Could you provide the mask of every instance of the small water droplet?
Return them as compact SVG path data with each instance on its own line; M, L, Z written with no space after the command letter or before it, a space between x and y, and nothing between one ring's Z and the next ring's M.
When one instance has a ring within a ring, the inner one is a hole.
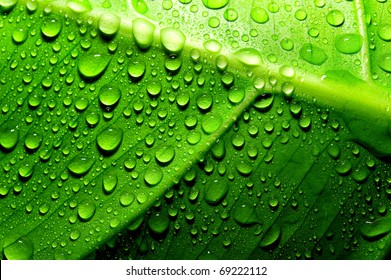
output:
M250 13L251 18L257 23L263 24L269 21L269 16L265 9L258 7L253 7Z
M327 14L326 18L327 22L332 26L336 27L340 26L344 23L345 19L344 15L341 11L337 10L332 10Z
M147 13L148 11L148 7L145 1L143 0L132 0L132 5L133 7L138 13L143 14Z
M108 173L110 174L106 174L102 180L103 189L105 193L110 194L114 191L117 185L118 181L118 176L114 173Z

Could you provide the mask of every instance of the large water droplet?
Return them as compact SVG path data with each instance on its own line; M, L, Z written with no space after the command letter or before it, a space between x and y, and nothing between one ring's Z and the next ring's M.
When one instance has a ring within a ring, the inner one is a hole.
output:
M372 241L375 241L387 235L391 232L391 218L388 214L388 216L384 217L378 219L364 224L361 229L361 232L365 239Z
M300 50L300 57L306 61L312 64L316 65L320 65L324 63L327 59L328 57L324 50L312 44L308 43L305 43Z
M166 144L159 146L155 153L155 157L158 163L164 166L169 164L174 159L175 155L175 149L170 145L164 145Z
M269 16L265 9L258 7L253 7L250 13L251 18L256 22L262 24L266 23L269 19Z
M340 26L344 23L345 19L344 15L341 11L337 10L332 10L327 14L326 19L327 21L330 25L335 27Z
M385 41L391 41L391 24L383 24L379 26L377 31L380 38Z
M96 210L96 207L93 200L89 199L83 199L78 205L78 210L77 208L78 216L79 216L81 220L86 221L90 220L94 215Z
M236 165L236 168L239 173L244 176L248 176L252 173L253 169L253 165L249 162L244 160L240 160Z
M16 5L17 1L18 0L0 0L0 12L7 12L11 10L12 10L12 8Z
M205 189L205 194L204 198L207 203L213 205L217 204L223 200L227 194L229 189L227 182L226 182L222 180L214 180L212 184L206 186Z
M118 31L120 26L121 18L118 16L112 13L104 13L99 17L99 21L98 26L101 33L105 36L111 37L111 36L115 35Z
M92 7L89 1L87 0L68 0L67 2L67 6L73 11L77 13L81 13L88 12L92 10Z
M206 7L210 9L219 9L225 7L229 2L229 0L202 0L202 1L205 6Z
M33 151L37 150L40 146L42 142L42 136L40 133L36 132L31 132L33 133L28 134L25 140L25 146L28 150Z
M149 48L152 44L154 36L155 29L155 25L152 23L142 18L138 18L133 20L132 24L132 28L134 37L137 44L141 49L145 49Z
M97 137L97 143L98 147L101 151L102 152L106 154L111 154L115 152L119 147L122 141L123 135L123 130L119 128L109 127L102 131Z
M121 205L125 207L130 206L133 202L135 199L135 195L132 193L125 191L123 191L119 199Z
M62 28L62 23L60 19L54 16L50 16L43 20L41 27L41 31L44 36L49 39L52 39L58 36Z
M108 194L112 193L116 187L118 182L118 176L114 173L108 173L110 174L106 174L103 179L102 182L104 192Z
M5 257L9 260L28 260L32 259L34 251L34 246L31 240L27 237L22 237L13 243L5 247L4 252Z
M378 66L383 70L389 73L391 73L391 53L387 53L380 56L378 62Z
M358 34L350 33L346 33L348 34L343 34L336 37L335 44L336 49L340 52L346 54L352 54L356 53L360 51L362 47L362 37Z
M146 70L146 66L144 61L140 60L134 60L130 62L128 68L128 73L130 76L132 78L137 81L138 80L143 76Z
M148 7L145 1L143 0L132 0L132 5L133 7L138 13L143 14L147 13L148 11Z
M262 239L260 243L260 247L263 248L268 248L272 247L278 242L279 242L281 234L281 228L278 226L272 226L266 233Z
M221 116L213 113L207 113L202 120L202 127L203 131L207 134L211 134L217 131L221 126L223 122L223 120Z
M102 87L99 92L99 100L104 107L112 107L116 105L119 101L121 97L121 92L120 88L116 85L112 84L107 84Z
M262 58L260 52L252 48L245 48L236 52L235 55L238 60L244 64L249 66L253 66L260 65L262 62Z
M162 180L163 176L163 172L162 171L158 166L153 165L149 167L148 168L145 173L144 178L145 182L150 186L154 186L158 184Z
M82 77L88 81L93 80L100 77L104 72L107 68L111 60L109 55L96 52L89 52L81 57L78 64L78 70Z
M148 225L151 230L155 233L158 234L162 234L166 232L169 226L169 220L167 212L163 211L160 212L152 215L151 215L148 220Z
M88 173L94 163L94 159L92 158L87 157L79 155L78 155L71 160L67 166L72 175L77 176L82 176Z
M15 28L12 34L12 38L15 43L17 44L21 44L26 41L26 40L28 36L28 32L25 28L21 27L19 28Z
M163 46L168 52L172 54L176 54L180 52L183 49L186 39L185 35L179 30L171 27L167 27L167 28L162 29L160 33L161 37L161 41L163 45Z
M233 215L234 220L240 225L245 226L250 226L257 223L259 219L255 211L255 207L249 202L243 201L239 203L238 203L236 207L234 208Z
M6 151L10 151L14 149L18 142L19 138L19 132L17 129L13 128L3 128L5 129L0 129L0 147L6 150Z
M23 163L19 168L18 172L20 177L24 180L28 180L32 175L34 171L34 165L30 163Z

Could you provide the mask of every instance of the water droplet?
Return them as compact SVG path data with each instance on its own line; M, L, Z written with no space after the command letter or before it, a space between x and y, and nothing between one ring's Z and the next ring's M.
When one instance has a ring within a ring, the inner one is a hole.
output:
M160 146L159 146L155 153L155 157L158 163L164 166L168 165L174 159L175 155L175 149L170 145L162 145Z
M340 162L342 163L338 166L336 168L337 173L341 175L347 175L351 170L352 169L352 165L351 165L350 161L343 161L345 162Z
M118 176L114 173L110 173L105 175L102 181L102 183L104 192L108 194L112 193L115 189L117 185L118 181Z
M251 9L250 15L252 19L253 20L258 23L263 24L269 21L269 16L265 9L259 7L255 7Z
M225 7L229 2L229 0L202 0L202 1L205 6L206 7L210 9L219 9Z
M192 131L187 134L186 138L189 144L194 145L198 144L201 139L201 134L199 132L195 131Z
M135 195L126 191L124 191L120 196L119 200L121 205L125 207L130 206L133 202L135 199Z
M383 24L379 26L377 31L380 38L385 41L391 41L391 24Z
M239 173L244 176L248 176L252 173L253 169L253 165L249 162L245 160L241 160L236 164L236 168Z
M78 64L78 70L82 77L88 81L93 80L100 77L104 72L107 68L111 60L109 55L95 52L89 52L82 56Z
M366 222L361 228L361 232L364 238L370 241L375 241L380 239L387 235L391 232L391 218L388 216L386 216L370 222Z
M256 108L262 111L264 111L270 109L273 103L274 99L274 95L271 93L265 93L258 97L257 97L253 105Z
M37 150L40 146L42 142L42 136L41 134L37 132L29 133L25 140L25 146L28 150L33 151Z
M205 49L213 53L219 53L221 51L222 47L222 45L217 40L211 39L210 40L206 40L203 45Z
M307 115L303 115L300 119L299 122L299 126L304 130L308 130L310 128L311 124L311 117Z
M283 49L287 51L291 51L294 47L294 45L293 40L289 38L284 38L286 39L281 40L280 44L282 48Z
M96 207L92 199L83 199L78 205L78 210L77 208L78 216L79 216L81 220L86 221L90 220L94 215L96 210Z
M231 8L229 8L224 11L224 17L227 21L231 22L235 21L238 17L238 13L235 9Z
M204 197L206 202L211 205L215 205L222 201L224 199L228 192L229 188L227 182L226 182L222 180L214 180L212 184L206 186L205 189L205 195Z
M361 183L365 182L368 178L370 174L370 171L366 168L359 168L353 171L352 176L353 180L357 182L357 183Z
M260 243L260 247L263 248L268 248L272 247L278 242L279 242L281 234L281 228L278 226L272 226L266 233L262 239Z
M32 175L34 171L34 165L30 163L23 163L19 168L18 172L20 177L24 180L25 180L29 179Z
M142 49L146 49L150 47L152 45L154 36L155 29L155 25L152 23L142 18L138 18L133 20L132 25L133 34L136 42L138 46Z
M20 238L14 242L4 248L4 253L5 257L9 260L28 260L32 259L34 251L34 246L32 242L27 236Z
M162 90L162 86L160 82L156 81L154 81L149 83L148 83L147 87L147 91L151 97L155 98L158 97Z
M247 202L243 200L242 202L238 203L233 212L233 217L236 223L237 222L239 225L244 226L249 226L253 225L257 223L259 219L255 211L255 207L248 202Z
M15 43L17 44L21 44L26 41L26 40L28 36L28 32L25 28L21 27L19 28L15 28L12 34L12 38Z
M260 65L262 62L262 58L260 52L252 48L245 48L236 52L235 55L238 60L244 64L249 66L253 66Z
M307 18L307 14L305 10L303 9L298 9L295 13L294 15L297 20L302 21L306 19Z
M83 13L88 12L92 10L92 7L89 1L87 0L68 0L67 2L67 6L73 11L77 13Z
M148 11L148 7L145 1L143 0L132 0L132 5L133 7L138 13L143 14L147 13Z
M211 95L209 94L201 94L197 99L197 107L202 111L207 111L211 109L213 103L213 99Z
M115 35L118 31L120 26L121 18L115 14L111 13L104 13L99 17L99 21L98 26L101 33L105 36L111 37Z
M19 130L18 130L14 128L7 128L3 129L0 129L0 147L6 150L6 151L10 151L14 149L16 146L19 140Z
M203 131L207 134L211 134L215 132L220 128L223 123L223 120L221 116L213 113L207 113L202 120L202 127Z
M171 27L167 27L167 28L162 29L160 33L162 45L169 53L174 54L181 52L184 46L186 39L185 35L179 30Z
M327 21L330 25L335 27L340 26L344 23L345 20L344 15L341 11L337 10L332 10L327 14L326 19Z
M348 54L352 54L357 53L361 50L362 46L362 37L358 34L350 33L346 33L348 34L343 34L336 37L335 42L335 46L337 50L341 53Z
M238 88L234 88L228 92L228 97L229 101L233 103L233 104L237 104L242 102L245 96L245 94L244 90Z
M105 154L111 154L115 152L119 147L122 141L123 137L123 133L122 129L118 128L110 127L102 131L97 137L97 145L101 152Z
M161 212L153 214L148 218L148 225L151 230L155 233L158 234L162 234L166 232L169 226L169 220L167 212L163 211L161 211Z
M0 0L0 12L7 12L11 11L16 4L17 2L17 0Z
M144 178L145 182L150 186L154 186L158 184L162 180L163 176L163 172L162 171L158 166L153 165L149 167L148 168L145 173Z
M116 105L119 101L121 97L121 92L120 88L116 85L112 84L107 84L102 87L99 92L99 100L103 107L112 107Z
M379 57L378 64L379 67L386 72L391 73L391 53L388 53L384 54Z
M60 19L56 17L52 16L45 18L41 26L41 31L44 36L49 39L52 39L58 36L62 28L62 23Z
M81 234L81 232L79 230L75 229L76 230L72 230L69 236L70 240L75 241L80 238Z
M95 162L93 158L86 157L81 155L78 155L71 160L67 166L72 175L77 176L82 176L88 173L91 168Z
M128 68L128 73L132 79L133 78L135 80L139 80L144 74L146 70L146 66L144 61L140 60L134 60L130 62Z
M324 50L312 44L308 43L305 43L300 50L300 57L306 61L312 64L316 65L320 65L324 63L327 59L328 57Z

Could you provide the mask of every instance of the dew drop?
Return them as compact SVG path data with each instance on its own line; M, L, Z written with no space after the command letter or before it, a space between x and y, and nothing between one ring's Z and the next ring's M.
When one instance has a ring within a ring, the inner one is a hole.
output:
M253 21L254 21L257 23L263 24L269 21L269 16L265 9L259 7L255 7L251 9L250 15L251 17Z
M205 189L205 193L204 197L206 202L211 205L215 205L222 201L225 197L227 195L229 188L227 182L226 182L222 180L214 180L212 184L206 186Z
M108 173L110 174L106 174L102 180L103 189L105 193L110 194L114 191L117 185L118 181L118 176L114 173Z
M105 154L111 154L115 152L119 147L122 141L123 137L123 133L122 129L118 128L110 127L102 131L97 137L97 145L101 152Z
M52 16L50 16L45 19L44 20L41 26L41 31L44 36L49 39L52 39L58 36L62 28L62 23L60 19L56 17Z
M67 2L67 6L73 11L77 13L83 13L91 11L92 9L91 3L87 0L68 0Z
M148 167L148 168L145 173L144 178L145 182L150 186L154 186L158 184L162 180L163 176L163 173L160 167L152 165L153 166Z
M229 2L229 0L202 0L204 6L210 9L219 9L225 7Z
M345 162L340 162L342 163L338 166L336 168L337 173L341 175L347 175L351 170L352 169L352 165L351 165L350 161L343 161Z
M104 72L107 68L110 62L110 58L111 57L106 54L104 54L96 52L89 52L81 57L78 64L78 68L79 72L84 79L88 81L93 80L100 77Z
M17 0L0 0L0 12L8 12L12 10L16 4L17 2Z
M146 49L150 47L152 45L154 36L155 28L156 28L154 24L142 18L138 18L133 20L132 25L133 34L135 39L136 44L142 49Z
M362 37L358 34L350 33L346 33L348 34L343 34L336 37L335 42L335 46L337 50L341 53L346 54L353 54L357 53L361 50L362 46Z
M91 219L94 215L96 210L96 207L92 199L83 199L78 205L77 213L78 213L79 218L83 221L87 221Z
M242 102L245 96L245 91L243 89L235 88L228 92L228 97L229 101L233 103L234 104L238 104Z
M69 236L70 240L75 241L79 239L81 235L81 232L79 230L75 229L76 230L72 230Z
M14 128L7 128L3 129L0 129L0 147L5 150L8 151L9 151L13 150L16 146L19 140L19 130L18 130Z
M133 7L138 13L143 14L147 13L148 11L148 7L145 1L143 0L132 0L132 5Z
M316 65L320 65L324 63L327 59L328 57L324 50L312 44L308 43L305 43L300 50L300 57L304 60L312 64Z
M377 31L380 38L385 41L391 41L391 24L383 24L379 26Z
M236 168L239 173L240 174L244 176L249 176L253 171L253 167L251 163L245 160L241 160L236 164Z
M144 74L146 70L146 66L144 62L140 60L134 60L130 62L128 68L128 73L132 79L133 78L135 80L139 80Z
M235 21L238 17L238 13L235 9L231 8L229 8L224 11L224 17L227 21L231 22Z
M292 39L288 38L284 38L286 39L281 40L280 44L283 50L284 49L286 51L290 51L294 48L294 44Z
M265 93L258 97L257 97L253 105L253 106L259 110L264 111L265 111L271 108L272 105L274 100L274 95L271 93Z
M19 168L18 172L20 177L24 180L25 180L29 179L32 175L34 171L34 165L30 163L23 163Z
M222 47L222 45L217 40L211 39L210 40L206 40L203 45L205 49L213 53L219 53L221 51Z
M213 99L211 95L209 94L201 94L197 99L197 106L199 109L200 110L204 112L210 110L212 106L213 102Z
M120 196L119 201L122 206L126 207L131 205L135 199L135 195L126 191L124 191Z
M158 234L162 234L166 232L168 230L169 226L169 220L167 212L163 211L159 212L152 215L151 215L148 220L148 225L151 230L155 233Z
M223 122L223 120L221 116L213 113L207 113L202 120L202 127L203 131L207 134L211 134L217 131L221 126Z
M34 251L34 247L33 243L27 236L20 238L14 242L4 248L4 253L5 257L9 260L28 260L32 259Z
M102 87L99 92L99 100L103 107L112 107L116 105L119 101L121 97L121 92L120 88L116 85L112 84L107 84Z
M166 144L159 146L155 153L155 157L158 163L164 166L168 165L174 159L175 155L175 149L170 145L164 145Z
M263 248L269 248L273 246L278 242L279 242L281 235L281 228L277 226L272 226L266 233L262 239L260 243L260 247Z
M245 48L238 51L234 54L237 59L244 64L249 66L253 66L260 65L262 62L262 58L260 53L256 50L252 48Z
M386 72L391 73L391 53L386 53L382 55L381 55L378 61L378 66L383 70Z
M233 217L236 223L237 222L239 225L244 226L250 226L255 224L258 223L258 219L259 219L255 211L255 209L253 205L252 205L248 202L242 201L244 202L238 203L238 204L234 209L233 213Z
M94 163L95 162L93 158L91 158L79 155L79 156L74 157L69 163L67 167L71 174L75 176L82 176L88 173L89 171L92 167Z
M337 10L333 10L329 12L326 17L327 22L332 26L336 27L340 26L344 23L345 19L344 15L341 11Z
M111 37L115 35L118 31L120 26L121 18L118 16L112 13L104 13L99 17L99 21L98 26L101 33L105 36Z
M375 241L380 239L387 235L391 232L391 219L388 214L388 216L380 218L376 220L370 222L366 222L361 228L361 232L364 238L370 241Z
M33 151L37 150L40 146L42 142L42 136L41 134L37 132L33 132L33 133L28 134L25 140L25 146L28 150Z
M161 39L162 44L166 51L167 51L172 54L177 54L182 51L183 48L185 43L186 39L185 35L179 30L171 27L167 27L167 28L162 29L160 33Z
M21 27L19 28L15 28L12 34L12 38L15 43L17 44L21 44L26 41L26 40L28 36L28 32L25 28Z

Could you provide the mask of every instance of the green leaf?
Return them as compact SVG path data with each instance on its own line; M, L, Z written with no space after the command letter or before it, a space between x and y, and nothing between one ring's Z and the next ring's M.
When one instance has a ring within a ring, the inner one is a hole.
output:
M353 1L331 3L306 1L298 5L289 2L235 1L69 1L0 1L0 29L4 44L0 54L0 159L2 170L0 190L0 249L6 259L81 259L95 252L97 258L185 259L207 258L234 259L289 259L293 258L344 259L364 259L387 258L390 251L390 170L388 160L391 154L390 129L390 85L389 17L378 11L389 9L386 3Z

